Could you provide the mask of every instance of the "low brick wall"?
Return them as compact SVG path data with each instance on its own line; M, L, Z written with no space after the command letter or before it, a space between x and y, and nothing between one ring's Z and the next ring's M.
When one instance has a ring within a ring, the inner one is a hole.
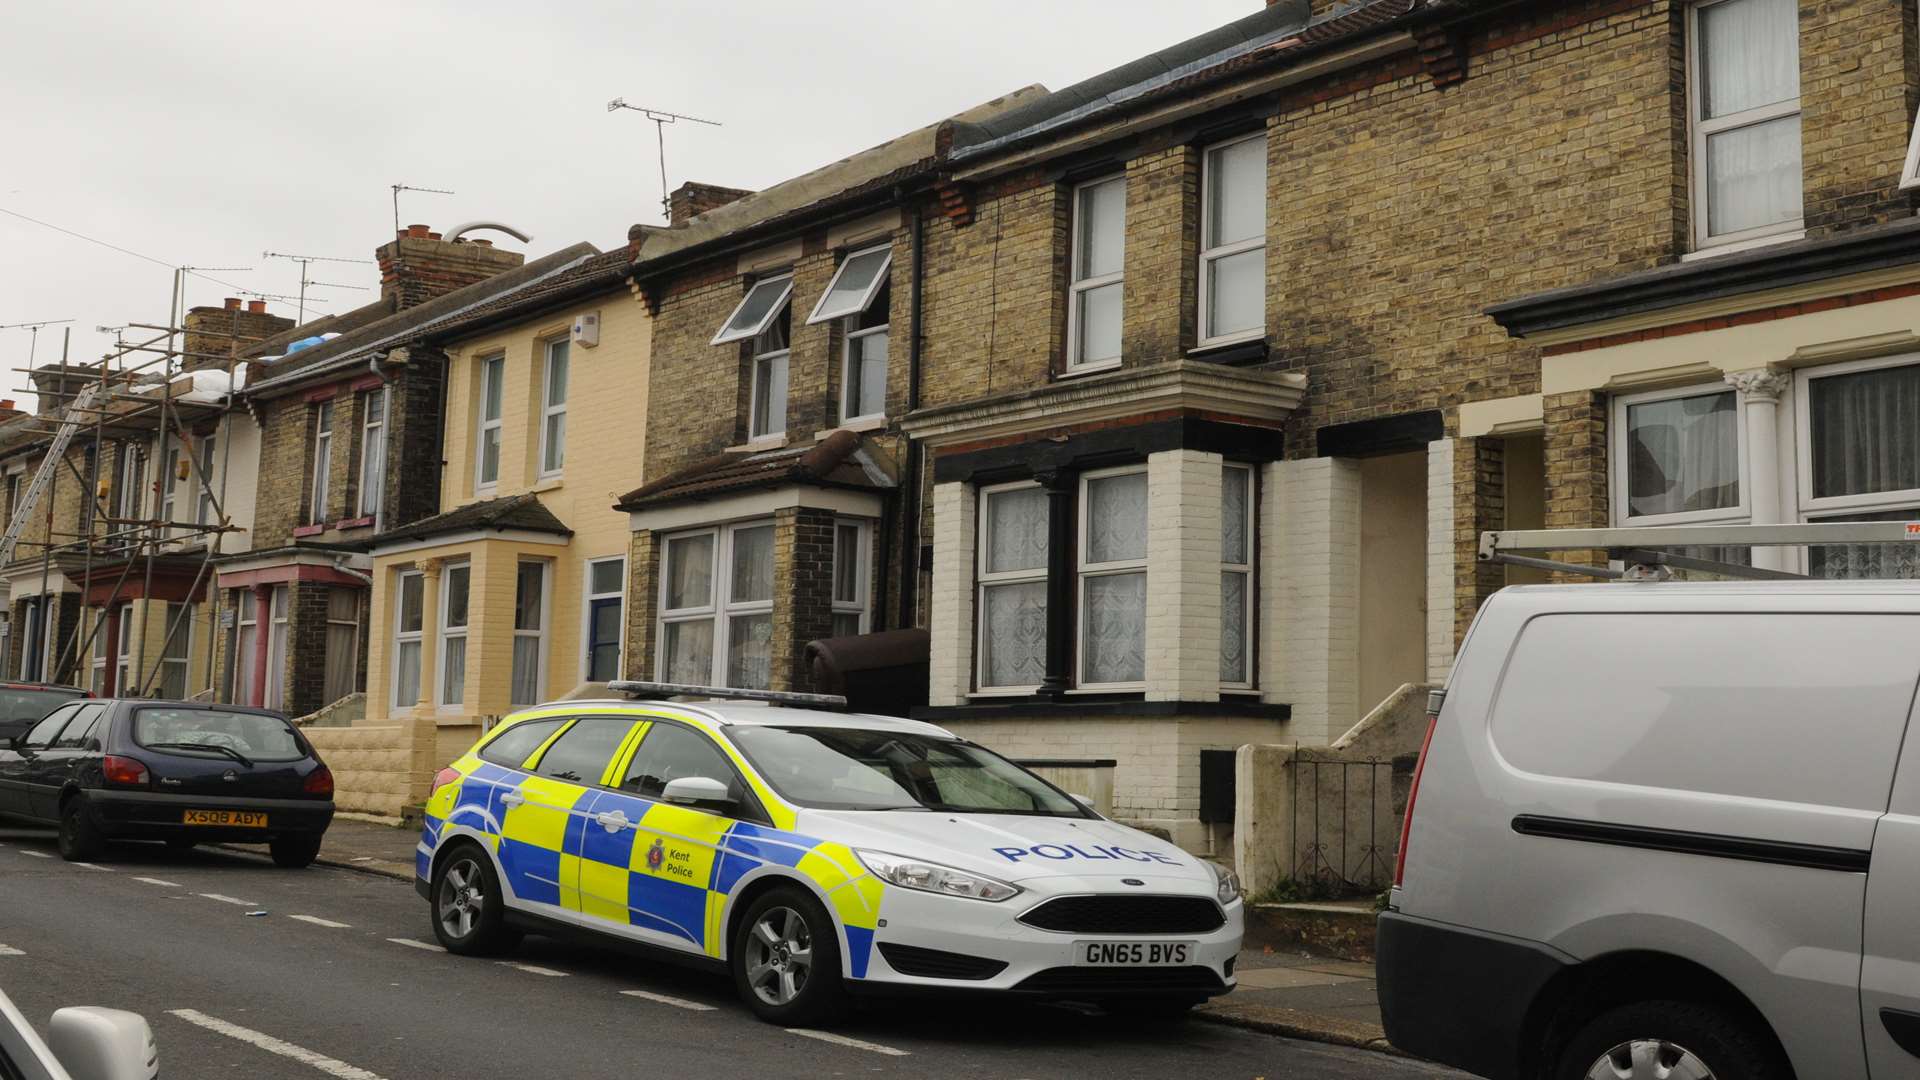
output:
M400 819L409 807L420 805L426 797L431 779L434 749L430 724L423 733L415 722L403 722L394 724L304 728L304 733L335 775L335 809Z

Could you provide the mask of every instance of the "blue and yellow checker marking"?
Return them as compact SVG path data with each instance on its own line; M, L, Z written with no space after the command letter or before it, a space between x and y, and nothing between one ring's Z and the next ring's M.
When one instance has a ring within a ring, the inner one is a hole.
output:
M416 867L420 878L429 877L432 855L447 826L462 826L480 834L494 851L509 889L520 900L559 907L669 937L716 958L722 954L726 901L744 879L767 867L783 868L812 882L827 898L844 931L850 976L865 978L884 889L846 846L791 831L795 810L779 802L726 741L706 734L733 761L775 821L790 828L771 828L620 792L558 781L489 763L469 752L453 764L463 780L439 788L428 801ZM612 786L650 724L637 723L600 779ZM645 719L649 714L603 709L567 711L567 715L598 713ZM609 829L598 817L618 813L626 823ZM534 764L564 727L529 756ZM557 710L541 710L502 724L554 714ZM705 728L687 717L674 717L692 727Z

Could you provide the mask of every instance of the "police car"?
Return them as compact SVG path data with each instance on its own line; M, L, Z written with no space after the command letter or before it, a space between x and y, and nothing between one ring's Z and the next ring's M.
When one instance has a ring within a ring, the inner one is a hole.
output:
M417 890L427 899L436 938L453 954L487 955L513 947L523 931L601 933L730 973L742 999L760 1018L787 1026L830 1021L858 993L982 991L1102 1002L1114 1011L1171 1014L1232 988L1244 911L1233 872L1096 814L1079 800L1005 759L933 724L827 710L839 698L614 682L637 700L556 702L509 716L435 779L417 852ZM760 699L691 704L663 700L668 695Z

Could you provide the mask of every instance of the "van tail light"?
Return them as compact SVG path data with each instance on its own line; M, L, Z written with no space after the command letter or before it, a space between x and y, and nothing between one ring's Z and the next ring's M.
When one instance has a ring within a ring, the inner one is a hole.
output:
M1445 690L1437 690L1429 693L1427 712L1428 727L1419 752L1409 790L1407 804L1397 851L1393 884L1398 889L1403 883L1411 830L1422 777L1445 697Z
M331 797L334 792L334 779L329 768L322 763L314 771L307 775L303 783L303 791L308 795L318 797Z
M458 770L450 766L439 771L435 776L430 794L445 786L459 783L464 775Z
M111 787L145 788L150 786L150 778L148 769L143 763L135 759L122 756L108 755L103 758L102 765L103 780Z

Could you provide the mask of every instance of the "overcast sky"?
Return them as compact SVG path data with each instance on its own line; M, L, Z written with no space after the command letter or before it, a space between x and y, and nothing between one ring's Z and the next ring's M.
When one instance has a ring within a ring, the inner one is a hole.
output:
M654 126L638 113L606 111L610 98L718 120L720 129L683 123L666 128L669 186L689 179L759 189L1032 82L1055 89L1257 10L1262 0L902 0L506 3L333 0L323 3L83 3L66 0L13 0L0 6L0 208L106 241L167 263L160 266L0 213L0 324L72 318L72 357L92 361L114 342L95 326L166 321L173 265L252 268L209 274L260 293L297 293L299 267L262 251L367 259L393 233L392 183L451 189L455 196L401 193L400 220L442 228L473 219L499 219L532 235L532 257L583 239L604 249L623 242L629 224L662 221ZM1 380L26 405L27 330L0 330ZM318 280L378 289L374 266L323 262L312 269ZM346 311L377 292L313 288L310 314ZM217 304L232 288L189 276L188 304ZM39 332L37 362L58 359L62 326ZM273 300L269 310L292 316L294 305Z

